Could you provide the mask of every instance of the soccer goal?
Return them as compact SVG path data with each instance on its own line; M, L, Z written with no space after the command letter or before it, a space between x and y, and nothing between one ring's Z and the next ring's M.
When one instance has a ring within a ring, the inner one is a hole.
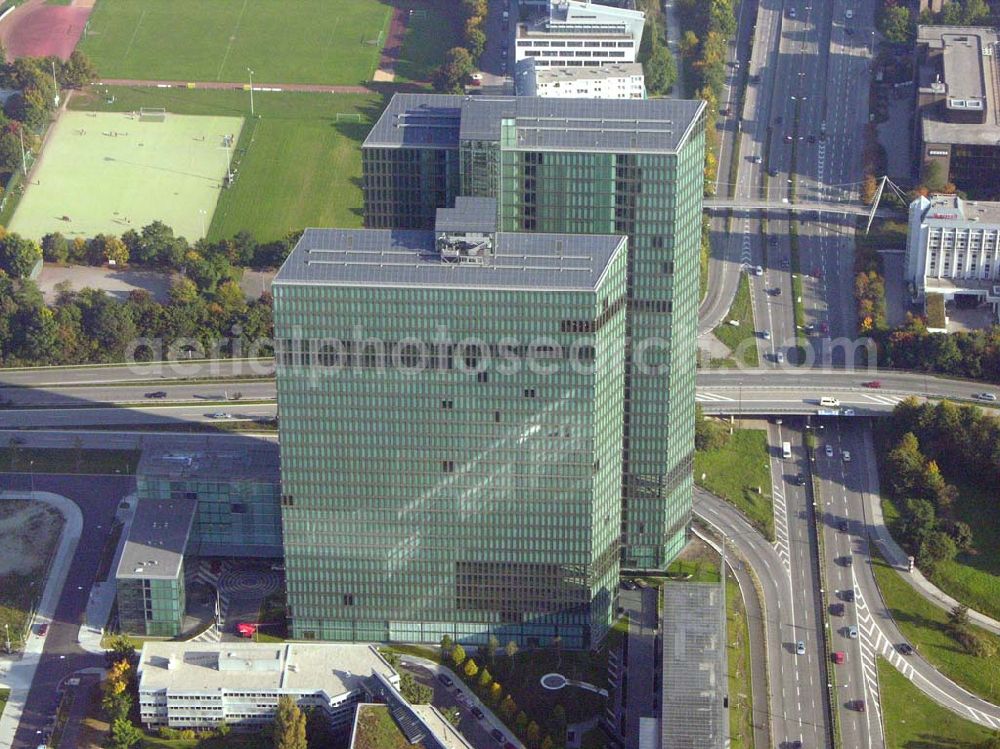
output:
M364 40L364 44L368 45L377 46L381 46L384 40L384 31L379 31L378 36L374 39L368 39Z
M335 116L335 122L348 121L362 123L362 115L359 113L346 113L338 112Z
M139 109L139 122L164 122L166 118L166 110L163 108L146 108L144 107Z
M413 9L409 11L409 15L411 19L427 19L427 9Z

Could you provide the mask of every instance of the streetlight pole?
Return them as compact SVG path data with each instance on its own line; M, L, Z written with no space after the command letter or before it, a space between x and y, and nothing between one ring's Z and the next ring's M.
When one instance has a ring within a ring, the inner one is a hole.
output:
M34 483L33 464L34 460L30 460L29 465L30 489L32 497L34 493Z
M250 95L250 102L251 116L254 116L253 86L253 76L254 72L251 68L247 67L247 69L249 76L250 87L249 91Z
M24 175L27 176L26 156L25 151L23 135L23 128L19 126L18 130L20 137L20 144L22 160L22 170Z
M5 630L5 652L10 655L11 649L11 642L9 636L9 624L5 622L4 626Z
M54 102L56 107L58 107L60 101L59 88L56 76L55 63L54 59L51 61L52 65L52 73L54 88Z

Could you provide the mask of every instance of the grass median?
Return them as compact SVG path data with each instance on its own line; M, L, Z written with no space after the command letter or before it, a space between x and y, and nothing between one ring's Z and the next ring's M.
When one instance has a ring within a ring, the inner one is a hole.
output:
M694 462L695 481L698 485L730 502L743 512L754 526L770 540L774 541L774 528L770 466L766 431L761 429L736 429L721 449L696 452Z
M759 363L756 341L756 334L748 274L741 273L736 294L725 321L712 332L719 340L731 350L730 356L723 360L714 360L712 363L735 366L738 357L742 365L756 367ZM730 321L738 321L739 325L731 324Z
M926 660L936 667L941 673L969 691L993 703L1000 701L1000 657L976 657L966 652L947 630L948 612L923 598L893 569L881 557L873 556L872 566L884 600L901 632ZM1000 652L1000 637L976 627L969 627L993 648L993 653Z
M751 658L747 616L738 584L730 577L727 581L727 626L726 639L728 659L729 709L730 745L733 749L754 749L754 717L752 713L752 695Z

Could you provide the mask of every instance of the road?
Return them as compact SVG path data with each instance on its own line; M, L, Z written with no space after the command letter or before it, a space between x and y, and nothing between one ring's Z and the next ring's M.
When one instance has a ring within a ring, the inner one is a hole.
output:
M869 708L857 735L867 741L854 746L866 746L869 736L876 744L879 736L874 714L878 710L875 686L874 655L879 654L885 657L928 697L963 717L994 729L1000 729L1000 707L975 697L943 676L919 655L902 656L897 649L898 644L906 641L896 626L884 604L870 565L869 540L875 537L869 506L880 501L878 476L870 427L865 421L843 423L828 419L822 444L832 444L834 458L817 457L816 465L821 487L819 498L828 546L828 570L833 568L832 558L850 553L853 563L849 568L838 564L838 585L844 585L849 581L855 593L856 603L849 605L845 624L858 626L864 678L863 692L856 672L852 672L850 687L842 693L841 703L848 699L867 699ZM850 529L831 546L829 539L838 533L839 524L846 518ZM849 464L842 462L843 450L850 452L852 459Z
M274 361L270 358L256 359L203 359L107 365L56 367L34 367L14 369L0 369L0 387L9 386L42 387L70 385L133 382L157 383L168 380L219 378L235 379L264 376L271 377L274 373Z
M9 409L2 411L4 427L8 429L65 428L150 425L167 429L189 423L224 425L240 421L247 422L275 418L276 404L240 405L232 403L224 406L194 405L123 407ZM228 413L232 415L232 419L219 419L211 417L213 413Z
M37 474L32 477L34 490L53 492L73 500L81 508L84 524L81 538L89 541L78 545L46 638L25 708L13 745L13 749L33 749L39 745L39 732L43 731L53 715L56 697L56 688L64 678L83 668L103 667L103 657L86 653L77 645L77 635L107 536L119 500L134 490L134 479L130 477L102 476L52 476ZM0 490L28 490L28 476L0 474Z

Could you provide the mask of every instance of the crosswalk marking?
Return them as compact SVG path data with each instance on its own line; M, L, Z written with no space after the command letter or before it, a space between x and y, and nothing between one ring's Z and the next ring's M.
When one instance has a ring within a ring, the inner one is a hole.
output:
M710 393L696 393L696 401L705 402L734 402L733 398L721 395Z

